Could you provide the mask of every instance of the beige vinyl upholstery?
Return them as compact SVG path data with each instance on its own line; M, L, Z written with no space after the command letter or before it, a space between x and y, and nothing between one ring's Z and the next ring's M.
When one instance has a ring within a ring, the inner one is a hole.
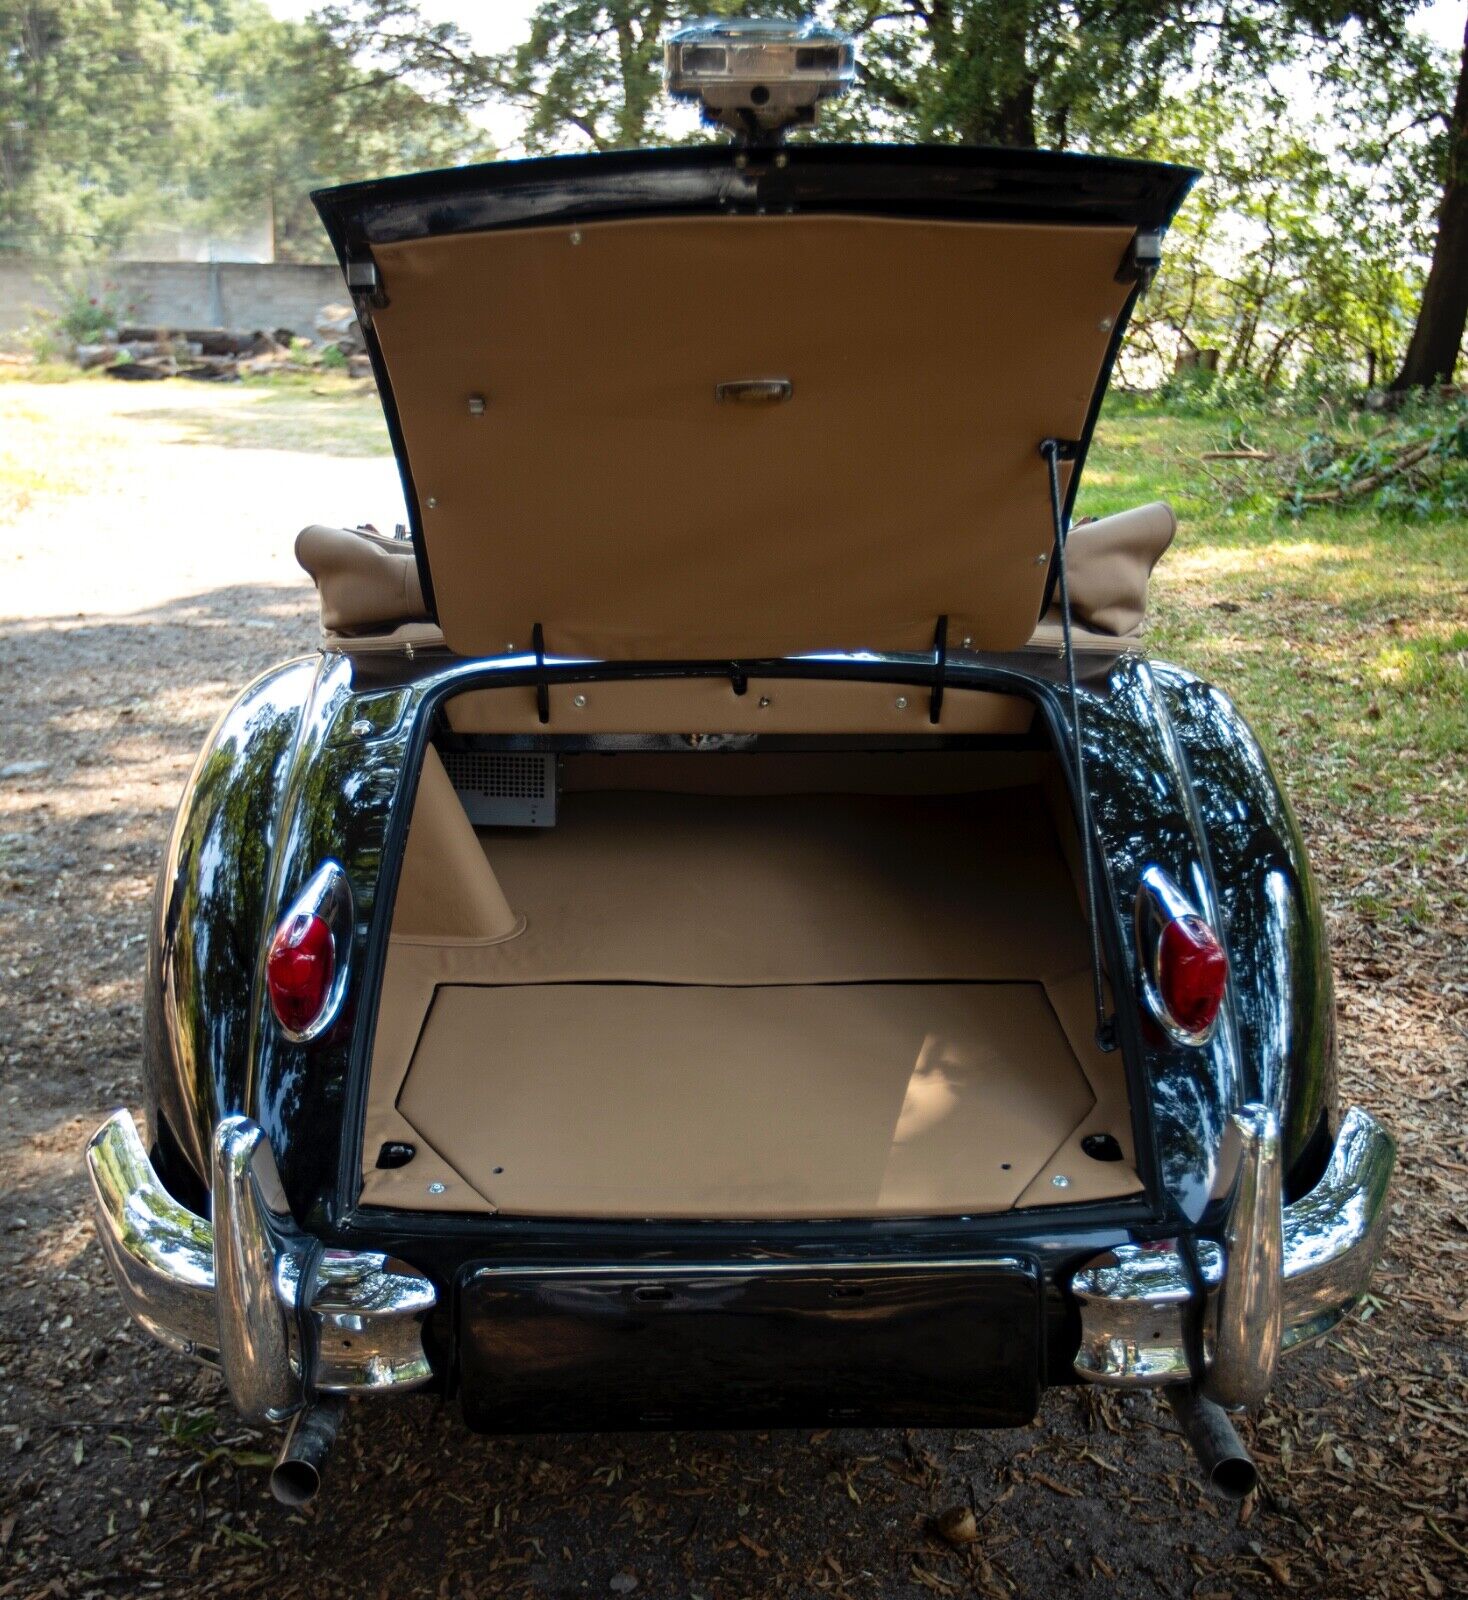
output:
M486 945L512 938L524 929L524 918L514 915L493 873L486 871L482 848L447 775L437 751L430 747L421 773L394 912L392 936L396 941L448 945Z
M410 544L361 531L312 526L297 536L297 557L319 589L323 631L350 648L442 645L442 633L427 621ZM882 714L873 719L871 702L857 711L870 687L828 684L759 684L749 707L737 706L731 686L707 680L662 680L640 685L624 684L598 690L595 706L585 687L552 689L552 711L559 718L580 709L576 722L591 731L673 731L678 723L659 719L670 715L701 727L714 709L734 715L762 709L757 725L791 730L805 710L842 705L823 714L846 725L838 731L881 731L890 726L896 692L878 708ZM1076 643L1083 649L1116 650L1136 640L1144 617L1150 574L1176 534L1176 519L1168 504L1156 502L1073 527L1066 546ZM961 731L1014 731L1020 702L1010 701L1007 713L989 703L994 725L986 728L980 708L998 697L980 696L957 703L967 714ZM470 696L453 701L450 712L458 731L491 731L493 702ZM1059 613L1054 606L1032 636L1031 643L1060 646ZM633 714L628 697L636 693L649 697ZM517 697L534 709L533 692L521 691ZM573 706L578 692L588 701L584 709ZM914 715L926 708L909 697ZM499 691L502 705L517 692ZM606 725L609 716L625 725L616 729Z
M519 930L490 943L424 939L417 916L393 926L369 1092L363 1203L522 1214L794 1217L957 1213L1056 1202L1056 1174L1073 1200L1136 1192L1122 1063L1094 1049L1084 925L1034 753L947 756L570 757L555 830L482 830L477 865ZM422 790L412 825L463 836L440 799L442 771ZM463 850L411 847L404 871L474 873ZM1123 1162L1099 1164L1079 1151L1081 1136L1108 1131L1123 1145ZM411 1141L420 1153L407 1167L379 1172L371 1163L386 1139ZM996 761L988 783L973 768Z
M1079 438L1129 285L1116 280L1130 228L804 215L784 217L668 217L475 232L373 244L387 303L373 315L412 468L439 619L449 648L468 657L528 649L536 622L552 655L614 659L780 656L817 650L929 650L940 615L980 650L1020 648L1039 613L1052 534L1042 438ZM720 403L718 386L754 377L789 380L789 400L771 405Z
M1175 537L1176 517L1166 502L1155 502L1104 518L1075 526L1066 541L1067 573L1073 621L1092 632L1120 637L1135 637L1144 618L1150 574Z
M439 990L417 1051L426 1063L483 1059L485 1040L493 1040L493 1069L456 1074L414 1066L399 1101L407 1118L504 1210L531 1215L742 1217L874 1216L1002 1209L1013 1204L1034 1173L1036 1151L1049 1154L1089 1112L1093 1098L1038 983L872 985L447 987Z
M899 684L809 679L749 679L745 694L738 694L729 676L693 678L637 679L550 686L548 725L540 725L534 687L475 689L454 697L445 708L449 725L456 734L517 733L708 733L929 734L933 733L1020 734L1030 729L1034 708L1027 698L950 687L945 694L937 727L929 721L930 697L927 689Z
M342 636L379 633L405 623L427 621L428 614L418 576L412 544L405 540L388 539L363 529L350 530L312 524L298 534L294 550L299 564L312 578L318 591L323 631Z

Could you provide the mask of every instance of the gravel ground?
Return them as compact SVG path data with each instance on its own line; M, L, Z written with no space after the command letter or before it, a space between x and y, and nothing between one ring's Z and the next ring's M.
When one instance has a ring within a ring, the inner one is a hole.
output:
M1240 1508L1208 1499L1168 1418L1153 1402L1077 1390L1051 1394L1034 1426L1011 1432L907 1431L479 1438L428 1397L359 1408L350 1416L320 1499L305 1513L276 1508L264 1485L272 1441L235 1423L217 1377L161 1352L123 1322L88 1220L79 1162L83 1140L112 1105L137 1103L140 975L151 881L176 794L208 726L240 685L275 659L313 647L314 608L286 555L293 528L312 513L354 521L364 500L392 500L390 465L352 441L325 455L302 424L299 447L251 435L251 396L169 387L167 402L97 385L22 394L0 391L0 413L25 404L72 447L75 482L38 481L0 510L0 1100L0 1597L152 1594L441 1596L631 1594L670 1596L1045 1594L1168 1596L1468 1594L1468 1377L1462 1271L1468 1234L1463 939L1407 935L1334 914L1347 1091L1386 1116L1405 1137L1395 1229L1371 1314L1292 1363L1249 1435L1265 1487ZM1324 877L1352 853L1351 817L1309 818ZM978 1540L957 1548L932 1532L932 1519L955 1505L974 1509Z

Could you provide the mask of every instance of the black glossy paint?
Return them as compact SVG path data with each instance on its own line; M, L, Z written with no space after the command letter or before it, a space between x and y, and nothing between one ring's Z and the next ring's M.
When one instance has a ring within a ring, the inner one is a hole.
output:
M1020 1426L1032 1419L1041 1393L1041 1279L1033 1262L992 1257L964 1263L914 1263L894 1269L813 1265L787 1271L683 1269L650 1278L645 1268L550 1274L486 1265L466 1268L457 1296L462 1404L469 1425L488 1431L607 1430L646 1427L748 1427L801 1425Z
M1334 1131L1337 1109L1334 996L1324 920L1297 820L1257 740L1225 694L1173 667L1153 668L1184 751L1214 865L1223 934L1231 959L1233 1012L1243 1060L1253 1065L1250 1093L1281 1108L1287 1171L1306 1161L1312 1138L1324 1123ZM1297 1187L1309 1188L1317 1173L1305 1169Z
M185 1160L196 1179L206 1173L209 1134L221 1115L244 1106L249 1092L251 1007L260 937L267 909L265 892L284 787L292 771L295 737L318 668L315 658L281 665L249 686L214 728L184 788L155 890L144 995L143 1054L144 1093L153 1144L162 1151L164 1177L183 1181L171 1167Z
M719 144L506 161L372 180L314 192L313 201L344 263L372 244L480 230L643 215L731 210L820 210L981 220L1061 222L1164 230L1199 175L1194 168L1076 153L945 145L830 145L796 142L774 151Z
M1124 1241L1165 1237L1212 1218L1216 1148L1226 1115L1246 1095L1267 1094L1281 1106L1291 1157L1334 1106L1328 974L1320 918L1295 824L1251 735L1225 698L1177 670L1130 658L1082 657L1081 695L1099 856L1105 865L1104 948L1113 973L1146 1195L1128 1202L973 1218L820 1223L607 1223L397 1213L359 1207L362 1112L387 924L421 757L443 698L474 683L532 686L533 666L465 662L441 652L422 657L327 655L285 666L255 683L216 728L186 792L164 867L148 984L148 1097L197 1171L213 1124L227 1111L248 1110L269 1133L295 1215L329 1244L388 1249L429 1273L442 1295L433 1335L446 1379L453 1370L457 1286L471 1264L500 1273L530 1261L562 1264L570 1276L594 1262L632 1268L624 1288L656 1287L675 1262L909 1263L1005 1254L1034 1265L1042 1307L1035 1368L1046 1382L1066 1382L1078 1324L1063 1286L1080 1261ZM1206 1050L1175 1046L1142 1016L1129 915L1142 868L1163 865L1226 932L1234 968L1227 1025ZM327 856L342 862L357 909L348 998L338 1025L311 1044L290 1044L272 1024L259 975L270 930L303 883ZM982 660L958 651L947 662L949 684L1029 694L1052 730L1065 727L1062 662L1038 651ZM750 676L841 677L923 685L932 663L910 658L746 663ZM547 666L549 681L729 673L729 663ZM934 1391L926 1377L907 1386L894 1368L891 1402L911 1420ZM811 1395L804 1390L790 1404L806 1416ZM629 1379L619 1415L636 1409ZM547 1315L520 1305L515 1319Z

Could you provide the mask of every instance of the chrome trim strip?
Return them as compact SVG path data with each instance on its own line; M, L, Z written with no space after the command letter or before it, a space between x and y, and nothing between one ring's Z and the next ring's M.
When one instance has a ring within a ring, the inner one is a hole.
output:
M786 1273L857 1275L862 1273L946 1270L1027 1269L1031 1264L1011 1256L990 1257L885 1259L869 1261L761 1261L694 1263L675 1262L522 1264L508 1263L502 1267L484 1265L474 1270L469 1281L502 1274L519 1277L576 1278L603 1276L623 1276L649 1282L714 1276L763 1277Z
M1232 1115L1224 1140L1239 1145L1238 1176L1224 1239L1225 1269L1217 1296L1212 1355L1202 1386L1205 1397L1226 1408L1235 1409L1258 1405L1271 1386L1281 1346L1282 1324L1282 1280L1284 1272L1281 1141L1278 1117L1271 1108L1251 1102Z
M420 1387L433 1377L421 1335L437 1295L430 1280L411 1266L377 1252L322 1250L293 1224L268 1142L259 1127L241 1116L224 1119L214 1140L214 1224L193 1214L170 1196L150 1163L130 1113L119 1109L95 1132L86 1149L98 1235L127 1312L142 1328L169 1348L221 1365L240 1412L253 1420L282 1420L313 1395L397 1391Z

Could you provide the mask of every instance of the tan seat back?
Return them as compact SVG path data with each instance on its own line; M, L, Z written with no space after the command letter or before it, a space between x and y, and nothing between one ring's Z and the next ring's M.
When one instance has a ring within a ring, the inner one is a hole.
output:
M418 576L412 543L364 531L313 525L302 530L294 543L297 561L312 578L318 590L323 630L330 634L347 635L385 632L403 623L427 621L428 614Z
M1165 502L1155 502L1072 528L1066 542L1066 563L1073 621L1080 627L1111 636L1128 637L1137 634L1145 614L1148 585L1152 569L1172 542L1177 527L1175 515Z

